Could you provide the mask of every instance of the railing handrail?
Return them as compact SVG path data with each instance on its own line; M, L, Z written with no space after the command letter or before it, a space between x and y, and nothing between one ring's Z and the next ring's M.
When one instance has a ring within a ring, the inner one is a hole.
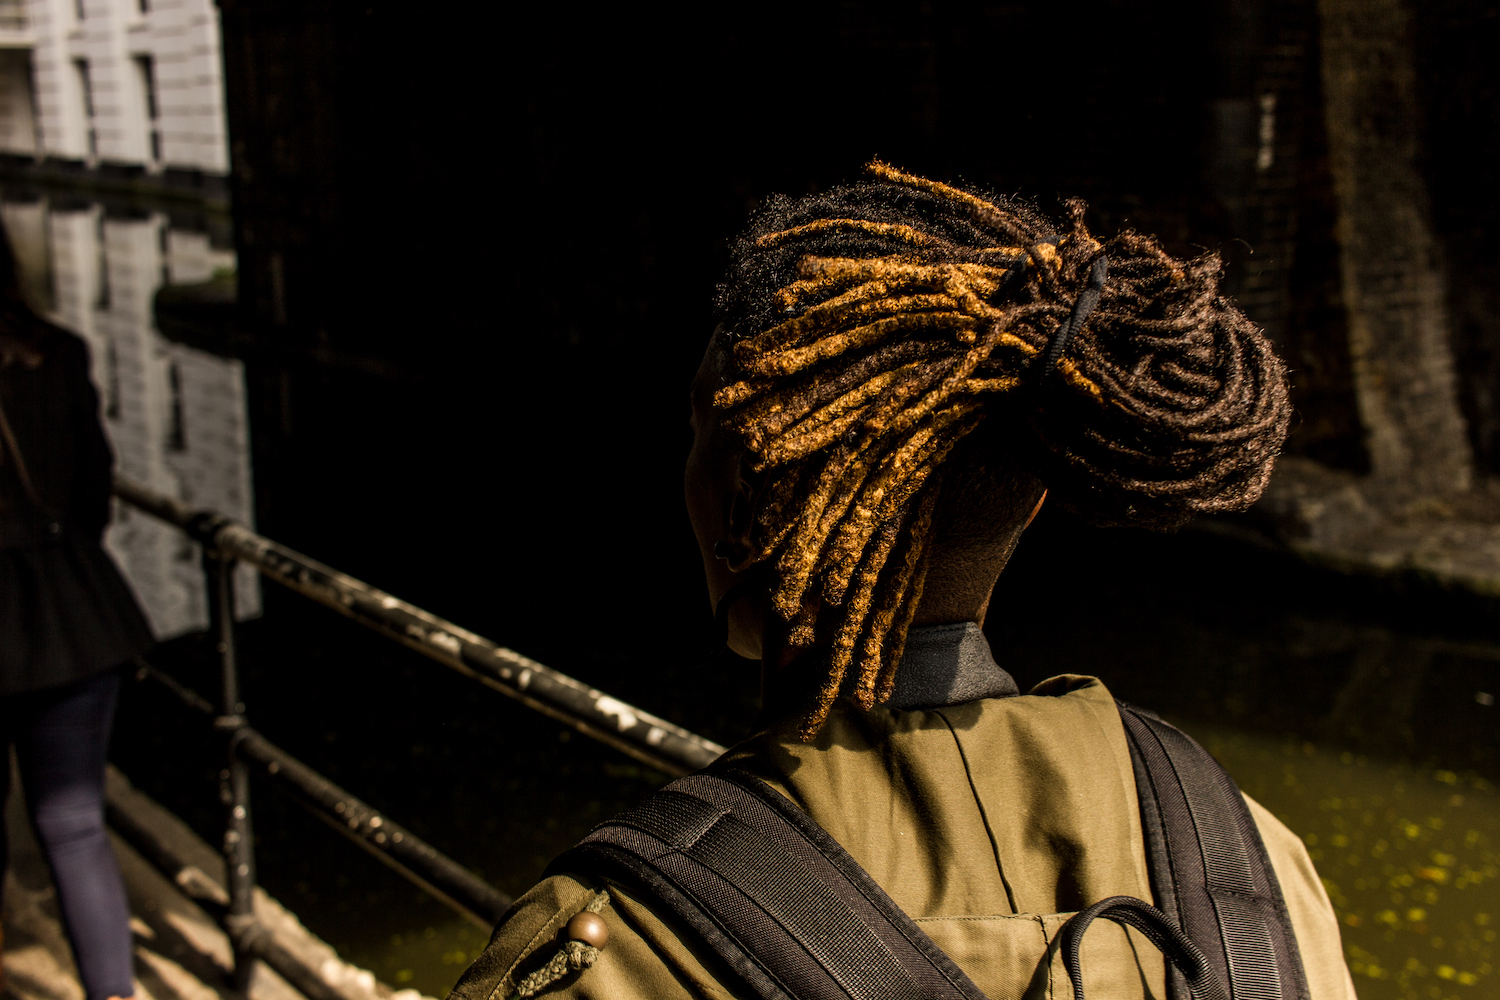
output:
M492 928L514 900L424 841L268 740L247 724L235 727L230 742L236 756L259 766L264 775L297 798L309 811L438 900L485 930ZM216 709L208 700L140 658L136 662L138 679L155 681L185 707L211 719ZM122 834L146 854L160 854L148 843L142 847L139 831L123 830Z
M351 618L588 735L672 776L682 775L703 768L724 752L724 747L586 685L577 680L275 542L218 513L194 508L117 475L114 482L114 494L126 503L187 532L194 539L230 557L254 566L263 576Z

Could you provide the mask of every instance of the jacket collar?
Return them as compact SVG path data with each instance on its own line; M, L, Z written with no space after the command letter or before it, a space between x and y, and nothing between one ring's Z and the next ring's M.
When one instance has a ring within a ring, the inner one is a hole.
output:
M971 621L910 629L891 695L884 707L899 710L928 709L949 706L980 699L1018 696L1019 689L1012 677L995 662L987 639L978 624ZM846 679L844 694L852 693L853 682Z
M971 621L909 629L892 697L880 707L896 710L923 710L952 706L979 699L1011 697L1021 693L1012 677L995 662L985 635L977 624ZM825 661L811 656L799 661L777 678L767 692L757 727L764 727L776 720L805 712L812 693L825 675ZM844 697L852 697L857 679L854 671L847 672L839 693Z

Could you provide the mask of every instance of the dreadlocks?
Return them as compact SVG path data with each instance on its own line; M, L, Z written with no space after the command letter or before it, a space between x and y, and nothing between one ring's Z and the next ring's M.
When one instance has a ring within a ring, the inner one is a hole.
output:
M1284 369L1259 331L1217 290L1221 264L1214 254L1189 262L1174 261L1152 238L1128 232L1100 242L1086 230L1083 202L1071 200L1064 234L1028 207L918 178L875 161L867 182L799 200L773 198L737 242L717 306L734 339L736 379L718 390L714 402L763 481L755 506L751 548L732 568L766 562L772 570L772 603L794 647L831 636L830 668L803 726L808 739L819 729L853 665L855 699L866 708L888 697L922 590L945 459L989 419L987 440L1038 475L1059 502L1096 524L1173 528L1197 513L1244 509L1261 494L1287 429L1289 410Z

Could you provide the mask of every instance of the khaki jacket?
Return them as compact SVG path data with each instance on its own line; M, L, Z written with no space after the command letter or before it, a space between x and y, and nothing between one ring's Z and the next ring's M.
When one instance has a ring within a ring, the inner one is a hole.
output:
M1025 696L981 700L939 709L865 712L842 700L814 744L801 743L791 722L758 734L730 751L728 757L787 796L823 826L992 1000L1072 1000L1073 990L1059 957L1048 950L1069 915L1107 896L1122 894L1151 900L1132 769L1125 733L1112 697L1099 680L1064 675L1045 682ZM506 1000L522 978L557 952L561 927L607 888L610 902L601 909L610 937L593 966L567 975L542 996L623 999L732 998L730 974L690 933L626 892L582 874L547 878L519 900L496 930L489 947L453 990L456 1000ZM1275 869L1295 928L1313 1000L1354 1000L1335 916L1301 841L1253 800L1247 800ZM1088 995L1103 1000L1141 1000L1165 997L1163 963L1156 949L1134 931L1100 919L1084 937L1082 964Z

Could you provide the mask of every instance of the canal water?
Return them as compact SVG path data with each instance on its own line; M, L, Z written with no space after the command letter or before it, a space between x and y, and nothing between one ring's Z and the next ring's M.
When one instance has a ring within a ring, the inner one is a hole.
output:
M1205 531L1162 537L1091 529L1045 510L1001 580L986 627L998 658L1024 687L1063 671L1100 675L1117 695L1157 710L1203 741L1243 786L1305 840L1337 909L1350 967L1363 1000L1464 1000L1495 995L1495 936L1500 927L1500 724L1500 641L1492 602L1341 578ZM550 858L667 779L298 596L244 579L240 609L247 715L268 737L513 895L532 884ZM597 540L581 535L539 546L549 523L391 525L378 539L319 514L281 540L528 655L727 745L744 736L757 708L754 666L713 647L697 555L669 478L685 444L685 391L664 440L644 543L618 570L600 562ZM21 257L49 312L90 339L121 468L157 488L250 521L256 492L284 496L306 487L270 466L251 471L252 424L242 363L165 341L154 327L149 302L160 285L201 281L234 266L222 221L169 207L118 212L88 201L0 187L0 207L13 233L31 234ZM260 882L345 955L393 984L441 997L487 939L268 787L256 785L254 807ZM221 752L215 736L151 686L134 685L124 695L112 757L131 779L217 843L222 829L217 793ZM136 516L122 515L109 540L165 640L152 660L203 693L214 691L215 655L202 634L202 597L192 545ZM466 483L434 459L432 483L380 482L380 490L452 490ZM540 485L539 511L576 489L557 477ZM498 422L478 431L502 444L517 432ZM378 559L382 545L402 548L401 559Z

